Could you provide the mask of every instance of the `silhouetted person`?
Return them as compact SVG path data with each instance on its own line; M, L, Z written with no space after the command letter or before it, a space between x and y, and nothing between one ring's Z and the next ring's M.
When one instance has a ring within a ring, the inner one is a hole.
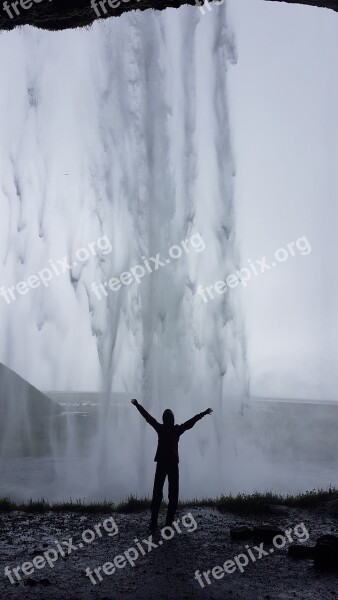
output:
M163 424L158 422L140 405L136 399L132 399L132 403L136 407L148 423L154 428L158 435L158 442L157 451L154 459L157 463L156 469L151 507L151 517L150 530L156 530L158 515L163 496L163 488L166 477L168 476L168 491L169 501L166 521L166 525L170 525L174 519L177 507L179 490L179 464L178 444L180 436L186 431L194 426L196 422L206 415L212 414L212 409L208 408L207 410L196 415L181 425L175 425L175 420L173 412L168 408L162 413Z

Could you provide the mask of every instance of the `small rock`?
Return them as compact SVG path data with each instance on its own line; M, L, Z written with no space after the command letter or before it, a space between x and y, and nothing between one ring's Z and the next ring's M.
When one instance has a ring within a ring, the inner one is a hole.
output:
M230 529L230 536L233 541L242 541L247 540L252 538L252 529L247 526L244 525L240 526L234 527Z
M314 562L315 566L323 570L338 570L338 536L327 534L329 535L320 536L317 540L316 545L314 551Z
M298 544L294 543L289 546L288 551L289 556L296 559L305 559L314 558L314 546L310 547L311 546L306 546L302 544Z
M253 532L253 540L261 542L272 542L275 536L280 535L284 536L284 532L279 528L275 526L265 525L261 525L263 526L258 526L254 527Z
M43 548L33 548L35 549L31 549L28 551L28 555L32 556L41 555L43 552Z
M34 586L38 584L39 582L37 580L30 577L25 581L25 585L32 586Z

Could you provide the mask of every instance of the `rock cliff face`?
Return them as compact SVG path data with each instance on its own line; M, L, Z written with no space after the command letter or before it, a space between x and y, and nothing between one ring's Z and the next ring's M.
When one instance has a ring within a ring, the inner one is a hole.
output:
M13 371L0 363L0 458L37 454L50 451L50 437L49 426L52 418L61 413L59 405L53 401Z
M123 13L132 10L145 10L151 8L158 10L162 10L168 7L178 7L184 4L194 5L204 0L168 0L39 0L1 0L0 19L0 30L10 30L21 25L27 24L49 30L59 30L87 26L99 18L117 17ZM276 2L286 2L292 4L303 4L331 9L338 12L338 0L265 0Z

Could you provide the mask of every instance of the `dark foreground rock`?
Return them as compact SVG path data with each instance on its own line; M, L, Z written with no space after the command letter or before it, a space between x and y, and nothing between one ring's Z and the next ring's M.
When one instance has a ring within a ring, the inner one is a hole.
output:
M234 541L243 541L248 540L252 538L253 532L252 528L249 527L244 525L242 525L230 529L230 538Z
M288 552L289 556L295 559L313 559L314 557L314 546L308 546L295 543L296 544L291 544L288 549Z
M323 570L327 570L338 571L338 537L334 535L324 535L318 538L314 551L314 563L316 567Z
M283 536L284 532L281 528L271 525L262 525L254 527L253 534L253 540L261 542L269 542L271 543L276 536Z

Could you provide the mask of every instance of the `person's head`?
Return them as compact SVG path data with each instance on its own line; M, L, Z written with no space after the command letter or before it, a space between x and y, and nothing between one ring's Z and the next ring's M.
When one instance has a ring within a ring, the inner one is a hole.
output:
M173 411L170 409L166 409L163 413L162 417L163 421L163 424L169 426L173 426L175 422L175 419Z

